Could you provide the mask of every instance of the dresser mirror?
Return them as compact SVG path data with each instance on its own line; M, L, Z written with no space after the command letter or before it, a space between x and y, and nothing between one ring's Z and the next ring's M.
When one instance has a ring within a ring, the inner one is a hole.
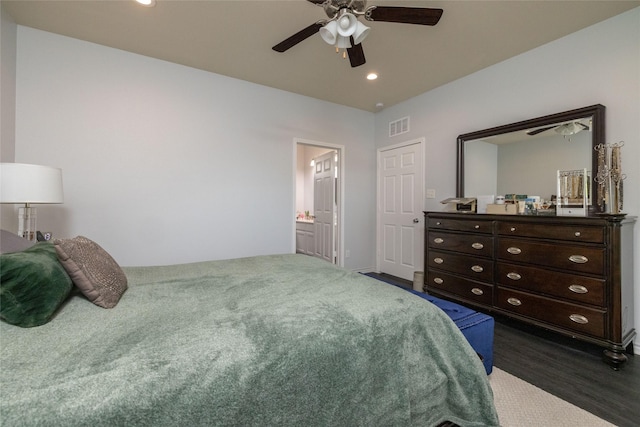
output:
M589 188L589 200L594 201L594 193L593 177L597 170L597 154L594 149L599 143L604 143L605 121L605 106L599 104L465 134L458 136L457 155L457 197L473 197L512 194L524 194L548 200L557 193L557 170L587 169L591 177L591 184Z

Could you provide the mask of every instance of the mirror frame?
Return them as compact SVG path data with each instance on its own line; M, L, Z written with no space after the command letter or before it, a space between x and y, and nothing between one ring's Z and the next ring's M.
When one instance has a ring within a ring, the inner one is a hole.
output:
M464 134L458 136L457 143L457 171L456 198L464 197L464 154L465 142L473 140L480 139L526 129L547 126L562 122L574 120L588 116L592 116L592 164L591 169L592 181L597 173L597 156L595 151L595 147L602 143L605 143L605 107L600 104L590 106L586 107L540 117ZM590 211L599 204L599 200L596 200L594 190L596 186L591 182L591 197L592 203L590 207Z

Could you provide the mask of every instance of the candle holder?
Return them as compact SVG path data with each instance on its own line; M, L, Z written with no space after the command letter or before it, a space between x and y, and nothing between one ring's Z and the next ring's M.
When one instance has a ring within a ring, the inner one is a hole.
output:
M593 149L597 151L598 171L595 177L595 181L597 185L597 202L599 212L609 214L618 214L622 212L623 206L623 182L626 178L626 175L622 173L621 164L621 149L624 145L623 140L617 143L607 144L599 144Z

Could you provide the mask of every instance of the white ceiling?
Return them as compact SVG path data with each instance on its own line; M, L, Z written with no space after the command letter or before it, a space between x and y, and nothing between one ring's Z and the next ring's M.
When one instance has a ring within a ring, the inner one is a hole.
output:
M361 21L372 28L363 45L367 64L354 68L316 34L284 53L276 53L271 47L293 34L326 16L322 8L304 0L202 0L198 1L158 0L155 7L147 8L128 0L63 1L2 0L3 9L19 24L92 42L368 111L378 111L377 102L388 107L640 5L640 1L554 1L550 0L490 1L419 1L371 0L368 5L432 7L445 9L437 26L429 26ZM372 70L381 76L375 81L368 81L365 77ZM586 45L584 55L590 54Z

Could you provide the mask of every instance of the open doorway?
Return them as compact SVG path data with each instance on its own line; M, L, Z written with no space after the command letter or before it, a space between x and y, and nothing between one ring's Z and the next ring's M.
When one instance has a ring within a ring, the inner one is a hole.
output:
M294 168L295 182L294 202L295 216L295 246L296 252L318 257L334 264L343 266L344 262L342 251L343 243L343 231L342 227L343 219L343 187L342 183L344 147L315 141L294 139L294 154L295 164Z

